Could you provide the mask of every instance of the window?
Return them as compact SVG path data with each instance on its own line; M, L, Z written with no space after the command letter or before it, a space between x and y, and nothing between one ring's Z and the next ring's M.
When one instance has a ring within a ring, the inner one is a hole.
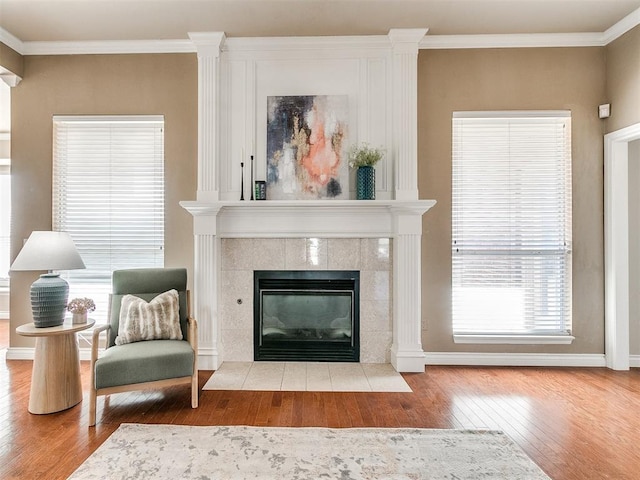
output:
M556 112L455 112L453 119L452 255L452 307L454 340L461 343L571 343L571 333L571 112Z
M71 235L86 265L87 269L62 272L70 285L70 297L89 297L94 299L98 310L91 315L97 322L106 321L108 298L111 287L111 275L113 270L124 268L162 267L164 263L164 135L163 118L154 116L118 117L77 117L55 116L54 121L53 213L53 230L66 231Z

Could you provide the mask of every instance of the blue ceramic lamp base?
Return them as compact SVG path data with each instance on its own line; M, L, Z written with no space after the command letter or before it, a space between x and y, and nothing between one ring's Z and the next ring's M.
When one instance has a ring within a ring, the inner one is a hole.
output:
M62 325L64 322L65 311L67 304L69 288L68 283L57 274L51 273L40 275L42 276L31 285L30 294L33 318L35 327L48 327Z

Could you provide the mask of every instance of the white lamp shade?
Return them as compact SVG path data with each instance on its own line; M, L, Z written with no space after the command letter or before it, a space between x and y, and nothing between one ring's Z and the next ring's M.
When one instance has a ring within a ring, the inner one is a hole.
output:
M27 241L11 266L9 270L16 271L64 270L81 269L86 268L84 263L77 250L74 243L69 234L65 232L45 231L33 231Z

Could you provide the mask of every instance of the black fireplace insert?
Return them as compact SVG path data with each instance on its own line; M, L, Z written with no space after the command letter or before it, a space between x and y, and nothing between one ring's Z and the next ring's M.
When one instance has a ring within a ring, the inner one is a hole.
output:
M254 271L254 360L259 361L269 360L290 361L359 361L359 271L301 271Z

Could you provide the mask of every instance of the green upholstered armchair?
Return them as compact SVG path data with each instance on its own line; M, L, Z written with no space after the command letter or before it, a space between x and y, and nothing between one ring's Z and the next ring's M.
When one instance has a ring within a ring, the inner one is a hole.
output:
M187 274L185 268L148 268L142 269L117 270L113 272L109 311L109 324L96 328L93 333L91 365L90 414L90 427L96 424L97 396L129 391L163 387L182 384L191 384L192 408L197 408L198 404L197 333L197 322L189 316L190 312L189 292L187 288ZM120 345L116 345L119 328L120 309L123 297L129 293L148 302L158 295L173 289L178 292L180 326L184 340L145 340ZM102 332L107 332L105 351L98 355L99 340Z

